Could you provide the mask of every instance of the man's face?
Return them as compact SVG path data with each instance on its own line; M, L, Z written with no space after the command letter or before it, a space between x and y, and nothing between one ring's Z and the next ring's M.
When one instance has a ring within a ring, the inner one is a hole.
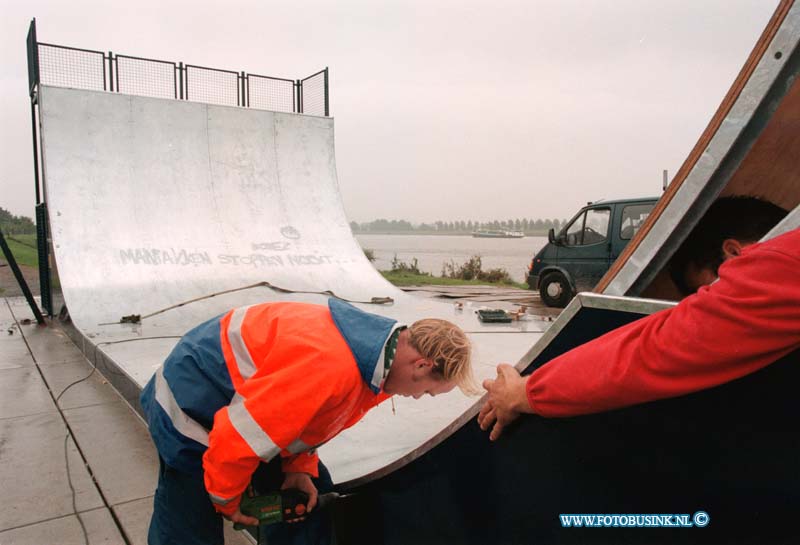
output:
M409 333L405 330L401 335L401 340L398 344L397 352L389 373L384 383L383 388L386 393L418 399L426 394L433 396L451 391L457 384L453 381L445 381L441 375L435 372L433 363L424 357L407 342L407 337L402 338Z
M449 392L455 387L454 381L446 381L438 375L429 371L425 372L423 367L415 367L409 371L408 366L404 366L397 368L393 365L393 372L388 376L384 387L384 391L389 394L396 395L418 399L427 394L433 396ZM402 370L403 372L397 373Z
M718 273L712 268L707 266L700 267L690 261L684 273L684 281L691 294L696 293L699 288L713 283L718 277ZM722 245L722 252L723 262L740 255L742 250L753 243L755 241L741 241L734 239L726 239Z

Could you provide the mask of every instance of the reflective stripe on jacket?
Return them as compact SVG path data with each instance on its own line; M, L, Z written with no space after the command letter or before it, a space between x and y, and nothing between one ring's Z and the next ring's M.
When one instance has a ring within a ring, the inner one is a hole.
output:
M239 498L259 462L281 455L284 472L301 471L316 476L318 459L314 448L360 420L367 411L388 396L379 391L383 377L383 350L388 337L397 326L394 320L366 313L342 301L331 299L328 307L301 303L269 303L239 308L194 328L182 338L142 392L141 400L155 444L167 464L182 471L195 472L204 469L206 488L218 511L229 514L238 508Z

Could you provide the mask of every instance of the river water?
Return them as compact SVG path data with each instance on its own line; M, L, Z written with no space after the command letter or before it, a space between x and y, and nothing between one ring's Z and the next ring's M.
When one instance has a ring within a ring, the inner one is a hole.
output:
M440 276L444 264L453 261L458 267L474 255L481 255L483 270L498 268L506 269L515 281L524 282L527 275L527 268L534 254L547 243L547 237L528 237L517 239L474 238L470 236L408 235L392 235L358 234L356 238L363 248L372 250L376 259L372 264L379 270L389 270L394 257L409 264L416 257L420 271Z

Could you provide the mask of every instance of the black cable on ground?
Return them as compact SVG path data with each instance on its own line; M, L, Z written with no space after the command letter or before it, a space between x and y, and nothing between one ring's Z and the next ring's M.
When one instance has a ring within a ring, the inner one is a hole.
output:
M64 453L67 477L72 496L72 503L73 511L75 514L81 527L83 533L85 545L89 545L88 531L78 511L76 501L76 492L72 483L70 469L69 467L68 442L70 435L69 433L65 436L64 445Z
M267 281L264 281L249 285L213 293L178 303L174 305L155 311L143 316L138 314L134 314L123 316L119 322L101 323L97 325L114 325L120 323L140 323L144 320L165 312L176 309L189 304L218 296L259 287L265 287L281 293L304 294L324 295L352 303L383 305L394 304L394 299L390 297L371 297L369 301L354 300L341 297L330 290L315 291L311 290L294 290L274 285Z
M72 387L89 379L97 369L97 359L98 347L102 345L109 345L144 340L175 338L181 338L181 336L171 335L173 336L160 336L138 337L114 341L102 342L94 345L93 357L91 362L92 366L92 369L90 373L84 377L69 384L55 397L55 401L58 402L65 392Z

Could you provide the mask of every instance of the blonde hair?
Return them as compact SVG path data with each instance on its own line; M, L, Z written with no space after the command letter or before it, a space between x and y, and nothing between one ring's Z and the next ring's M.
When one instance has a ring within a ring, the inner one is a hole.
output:
M414 322L409 329L409 342L414 349L427 359L431 360L434 364L433 370L445 380L449 381L453 380L466 395L476 395L479 391L472 373L471 361L471 343L463 331L456 325L446 320L430 318Z

